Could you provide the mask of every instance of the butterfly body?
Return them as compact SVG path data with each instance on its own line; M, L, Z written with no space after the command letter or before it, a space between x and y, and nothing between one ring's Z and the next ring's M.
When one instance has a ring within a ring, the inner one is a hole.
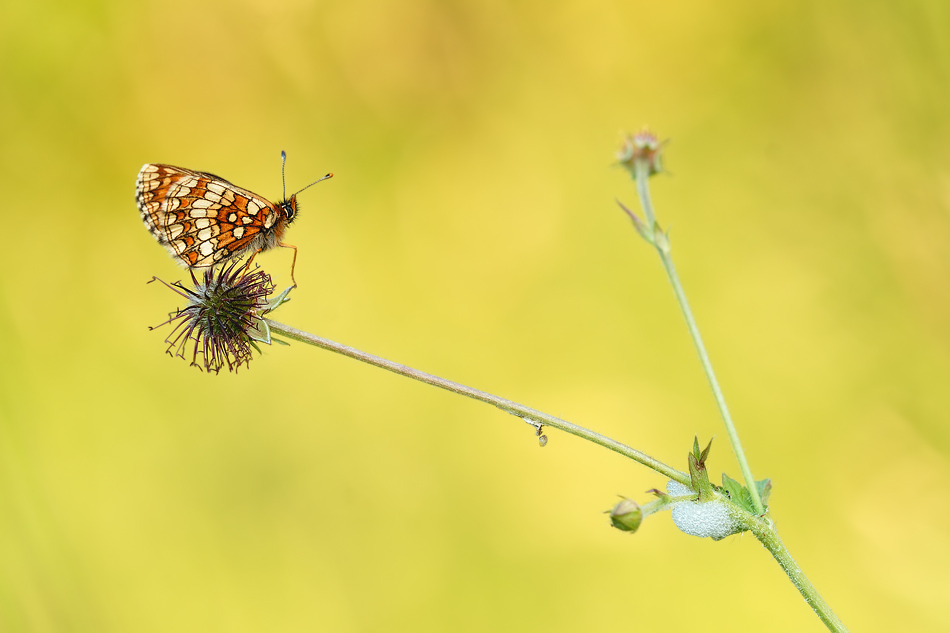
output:
M136 187L136 201L146 228L181 264L193 268L209 267L228 260L263 251L280 245L286 228L297 216L298 207L295 194L275 204L260 196L237 186L215 175L164 164L145 164L139 172Z

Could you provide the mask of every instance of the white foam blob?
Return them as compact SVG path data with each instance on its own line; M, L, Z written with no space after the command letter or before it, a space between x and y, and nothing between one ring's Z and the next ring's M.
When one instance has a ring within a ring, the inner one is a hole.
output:
M672 510L672 518L676 526L686 534L702 537L710 537L717 541L741 531L739 524L733 518L725 502L714 500L702 503L694 501L687 501L676 503ZM672 496L682 496L695 494L691 489L677 482L669 481L667 485L667 492Z
M676 481L671 480L666 484L667 493L671 496L677 497L680 496L694 495L697 494L688 487Z

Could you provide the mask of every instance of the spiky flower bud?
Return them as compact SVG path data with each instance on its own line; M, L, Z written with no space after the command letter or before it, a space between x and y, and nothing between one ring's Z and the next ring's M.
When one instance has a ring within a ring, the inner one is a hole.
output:
M269 310L268 299L275 289L271 276L259 269L247 273L241 262L236 261L216 269L207 268L199 279L191 270L192 287L187 287L180 281L170 284L154 276L152 281L158 281L188 300L188 305L171 313L169 319L157 327L172 324L174 329L165 340L168 354L188 360L187 356L190 351L190 365L217 373L226 365L229 371L235 371L243 364L247 367L252 357L254 334L263 314ZM190 341L194 345L188 350Z
M648 175L653 175L662 172L661 159L661 153L666 141L660 142L657 136L645 128L638 133L625 135L620 148L617 153L617 160L634 174L636 163L641 161L648 166Z

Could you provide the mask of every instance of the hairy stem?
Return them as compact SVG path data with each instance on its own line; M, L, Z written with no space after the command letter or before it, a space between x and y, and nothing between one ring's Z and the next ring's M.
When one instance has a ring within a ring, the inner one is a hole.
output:
M683 314L724 423L731 444L747 487L749 491L758 514L763 514L765 511L756 486L755 481L741 445L737 432L709 358L704 344L678 276L671 257L668 240L664 239L653 242L663 264ZM641 204L648 219L648 227L651 234L654 230L654 215L647 182L649 175L649 163L643 160L637 160L635 164L635 176Z
M846 633L847 629L795 562L779 537L771 521L763 518L747 515L744 521L745 525L774 557L804 598L806 602L815 612L828 629L837 633Z
M668 478L688 486L691 481L688 475L628 446L583 427L509 400L424 372L297 329L268 319L264 319L273 334L328 350L421 382L492 405L508 413L532 422L558 429L582 438L621 454L654 470Z

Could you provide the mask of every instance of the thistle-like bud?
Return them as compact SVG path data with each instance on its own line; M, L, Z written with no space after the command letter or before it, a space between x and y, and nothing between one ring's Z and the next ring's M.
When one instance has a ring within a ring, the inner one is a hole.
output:
M648 175L653 175L662 172L661 153L666 141L661 142L655 134L645 128L638 133L625 135L620 148L617 153L617 160L633 174L635 171L637 162L643 162L648 168Z
M191 270L192 287L188 287L180 281L170 284L154 276L152 281L157 280L189 301L188 305L169 314L170 318L159 326L171 324L174 328L165 340L168 354L185 359L190 355L191 365L217 374L226 365L229 371L236 371L242 364L249 365L258 326L264 313L274 306L269 306L268 299L275 289L271 276L259 269L248 273L241 262L236 261L217 269L207 268L199 279ZM189 351L189 342L194 342Z

